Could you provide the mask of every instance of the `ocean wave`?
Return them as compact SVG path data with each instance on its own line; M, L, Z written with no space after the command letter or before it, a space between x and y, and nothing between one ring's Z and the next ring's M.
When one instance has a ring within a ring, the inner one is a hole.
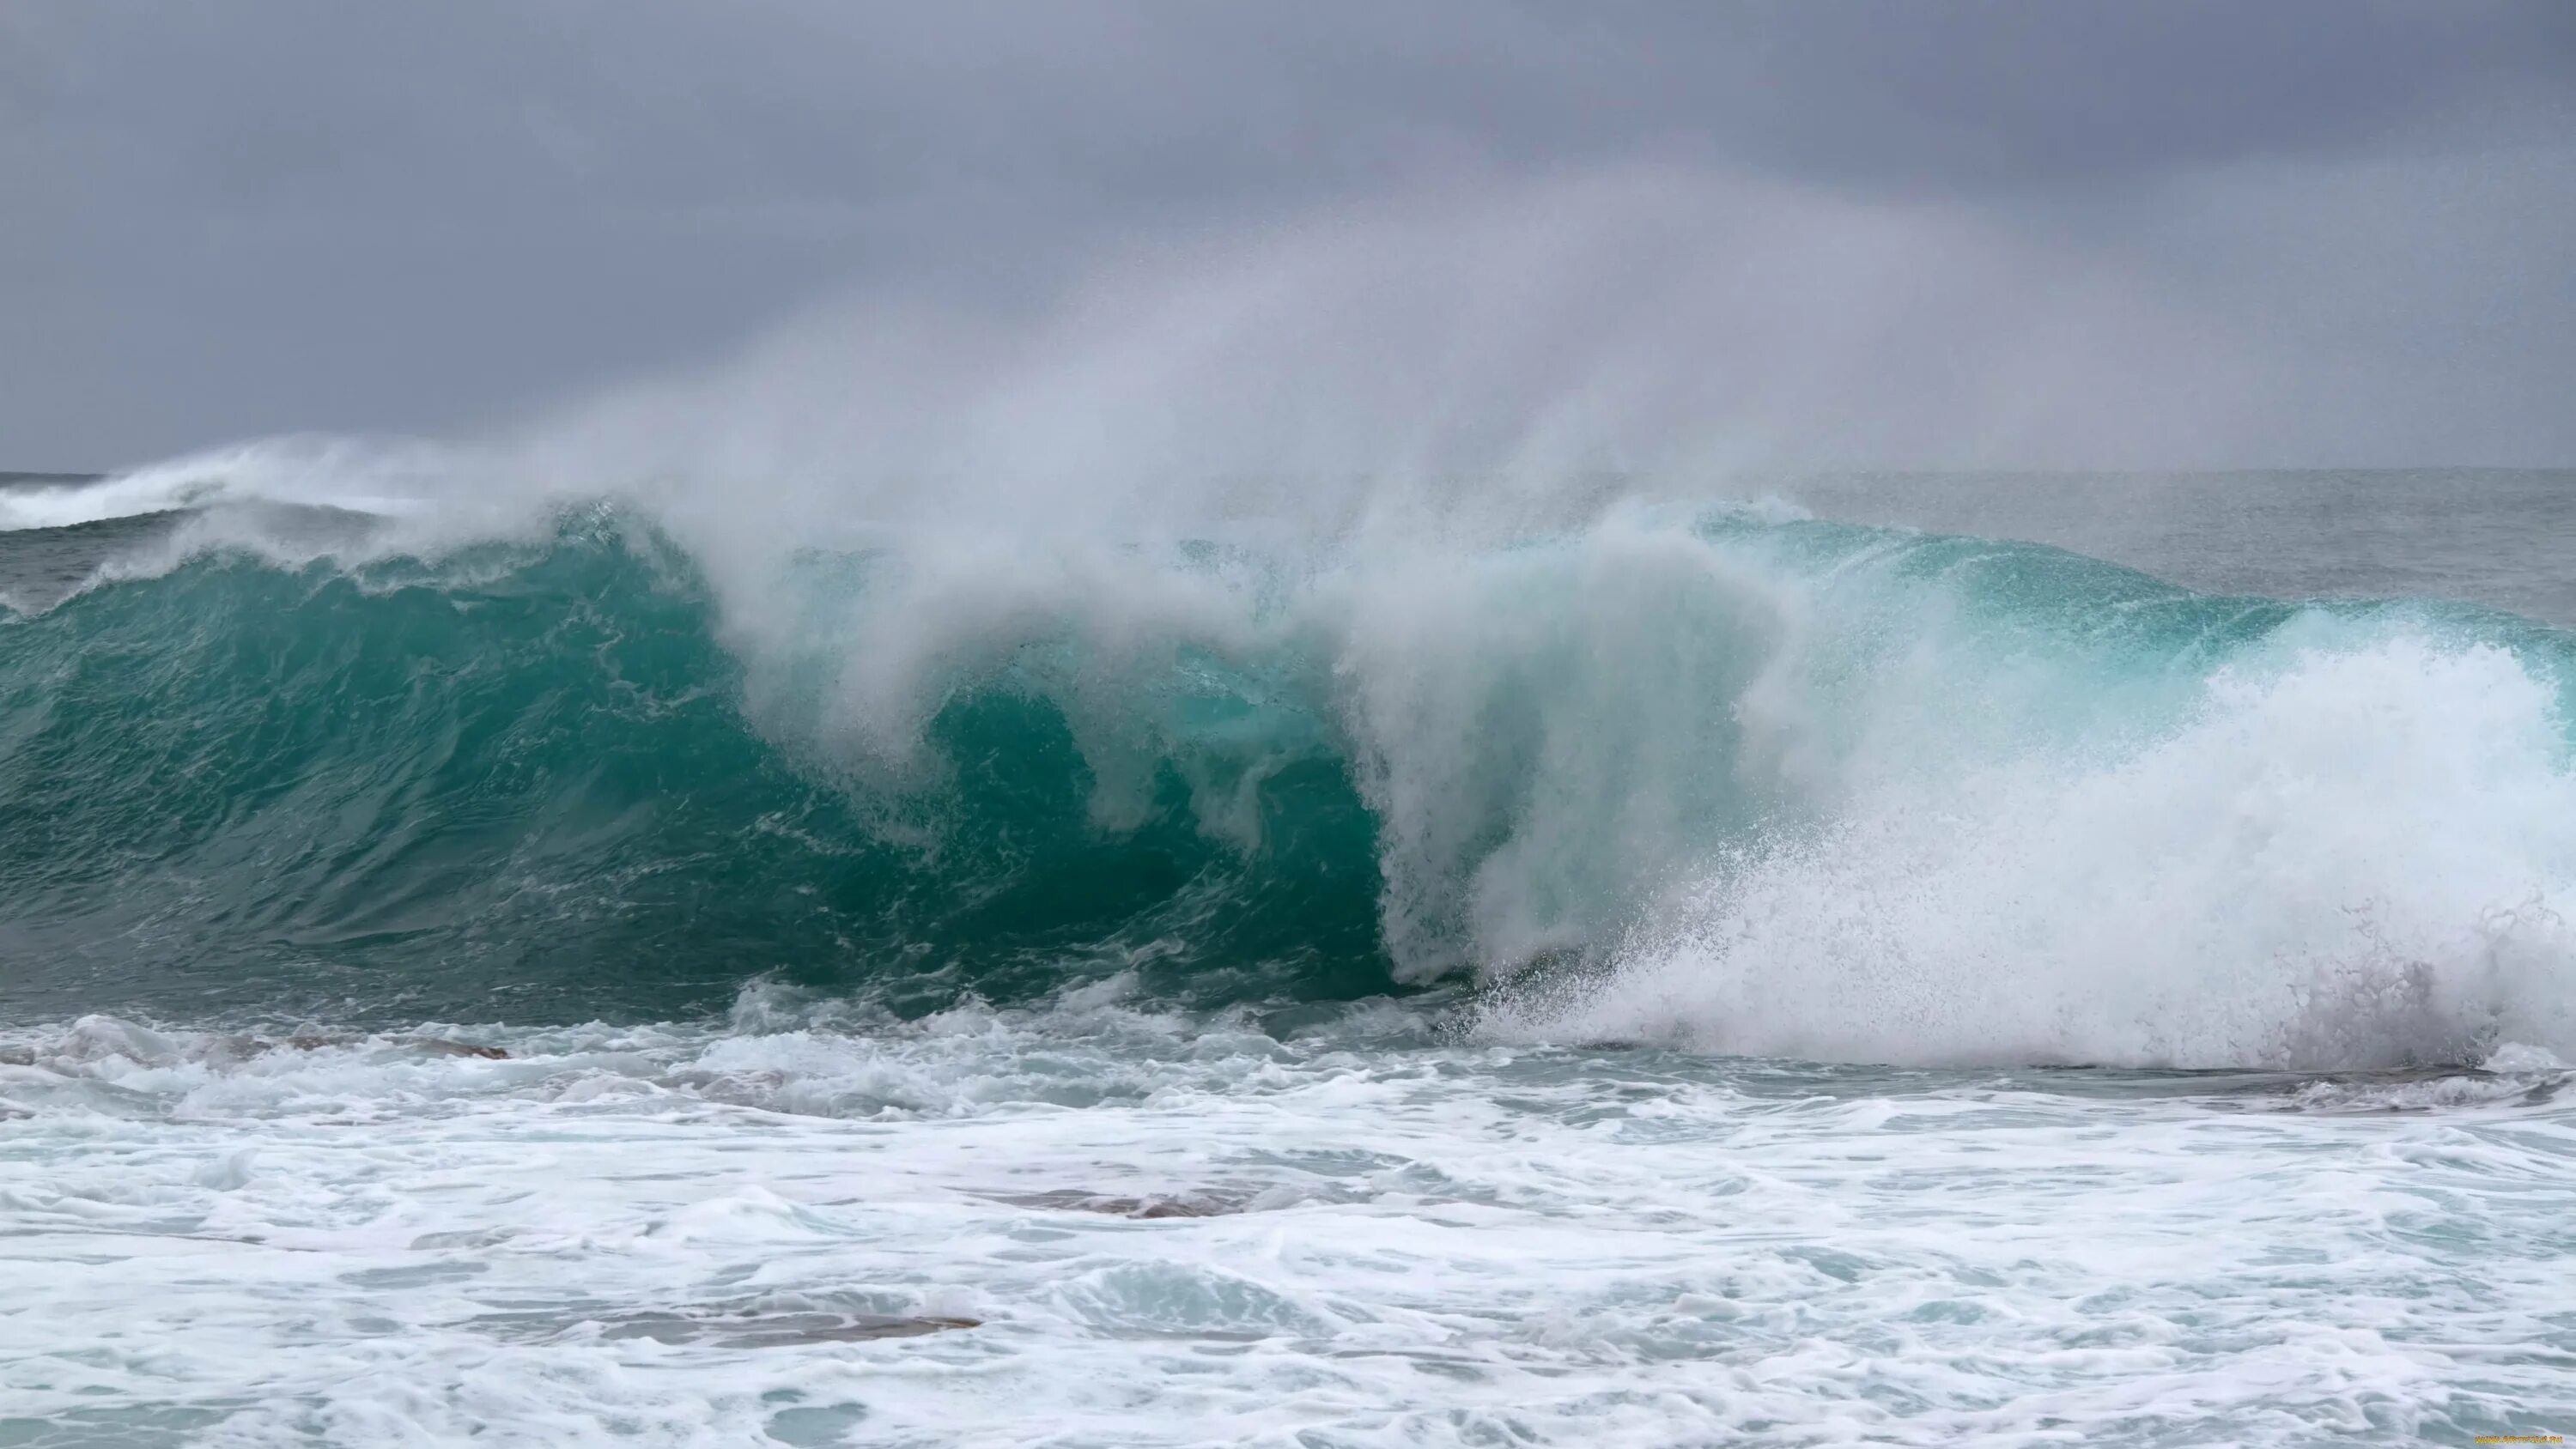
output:
M0 930L18 1012L556 1021L716 1012L754 977L872 992L915 1012L1120 976L1173 1003L1354 999L1460 975L1483 983L1473 1029L1506 1038L1656 1040L1699 1049L1874 1061L2365 1067L2478 1060L2500 1040L2576 1051L2576 769L2567 726L2576 643L2538 624L2457 606L2218 599L2048 547L1826 524L1779 508L1608 504L1538 529L1285 540L1253 530L1111 540L887 527L741 553L697 521L633 501L548 502L539 524L449 530L433 548L392 527L288 527L278 506L382 519L324 491L203 495L124 479L70 515L159 500L198 509L189 528L97 538L83 582L0 623L0 803Z

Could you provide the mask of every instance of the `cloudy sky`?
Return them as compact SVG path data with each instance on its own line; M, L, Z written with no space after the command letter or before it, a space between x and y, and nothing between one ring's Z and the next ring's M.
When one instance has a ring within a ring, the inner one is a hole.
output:
M637 377L665 377L886 315L1030 316L1055 345L1101 302L1301 277L1283 311L1371 308L1372 288L1437 290L1446 301L1322 356L1456 357L1461 317L1582 313L1608 271L1663 279L1582 328L1588 355L1658 404L1604 413L1622 427L1690 410L1766 464L2576 463L2576 8L2558 0L2275 0L2239 3L1270 4L680 4L649 0L252 0L167 7L102 0L12 0L0 9L0 468L101 468L278 431L451 435L509 426ZM1297 247L1317 236L1414 259L1357 287ZM1496 269L1478 258L1525 245L1532 211L1569 212L1544 260ZM1269 354L1239 337L1192 359L1258 369ZM1605 334L1651 316L1691 320L1636 348ZM1542 374L1513 368L1495 405L1529 407ZM1278 327L1278 306L1224 312L1242 328ZM1444 380L1448 399L1497 375L1472 368ZM847 353L806 346L800 377Z

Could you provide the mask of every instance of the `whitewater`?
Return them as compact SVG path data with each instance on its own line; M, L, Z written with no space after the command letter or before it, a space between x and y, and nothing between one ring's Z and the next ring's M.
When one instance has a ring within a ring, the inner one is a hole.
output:
M979 484L990 458L931 460L858 493L780 461L637 428L627 403L607 425L670 466L611 459L580 429L493 451L327 439L255 444L104 479L18 479L0 498L0 1258L0 1441L33 1445L443 1442L1172 1445L2461 1442L2576 1423L2576 1178L2576 637L2549 542L2576 489L2567 474L1789 480L1737 486L1560 467L1535 484L1265 472L1081 493ZM2416 517L2400 571L2338 517ZM2098 537L2068 495L2154 500ZM2136 525L2224 516L2231 554Z

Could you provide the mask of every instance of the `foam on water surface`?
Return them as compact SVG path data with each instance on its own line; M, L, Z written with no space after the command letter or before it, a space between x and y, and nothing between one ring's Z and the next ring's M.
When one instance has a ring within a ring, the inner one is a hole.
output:
M98 1018L11 1034L0 1076L0 1239L16 1310L0 1315L0 1396L14 1443L430 1443L493 1432L563 1443L1178 1444L2417 1442L2555 1429L2576 1413L2576 1328L2564 1303L2576 1130L2566 1068L2520 1047L2487 1068L2353 1076L1844 1068L1456 1041L1417 1010L1369 1006L1275 1036L1245 1011L1190 1018L1107 1002L952 1012L914 1022L761 990L723 1026L474 1028L272 1046Z

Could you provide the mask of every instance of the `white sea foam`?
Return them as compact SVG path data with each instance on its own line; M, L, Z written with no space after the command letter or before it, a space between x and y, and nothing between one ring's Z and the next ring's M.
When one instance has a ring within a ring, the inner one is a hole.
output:
M1608 974L1498 1003L1490 1020L1505 1035L1667 1040L1713 1050L1851 1059L2362 1067L2477 1060L2499 1038L2567 1050L2576 1036L2576 788L2553 690L2501 649L2445 650L2400 637L2353 647L2284 647L2211 675L2182 725L2131 744L2083 737L1928 771L1913 762L1938 715L1912 720L1899 769L1874 770L1864 749L1841 808L1814 831L1716 864L1635 926Z
M1379 1013L1280 1041L1238 1020L1169 1018L1101 1001L1026 1012L959 1011L919 1024L754 993L729 1027L442 1028L297 1046L100 1020L10 1033L0 1091L10 1108L0 1242L19 1312L0 1314L0 1400L9 1429L138 1444L431 1443L475 1433L527 1440L1008 1445L1683 1443L2416 1442L2548 1429L2576 1413L2562 1300L2570 1123L2558 1067L2419 1081L1898 1073L1425 1042L1420 1024ZM815 1327L892 1322L917 1336L834 1339ZM503 1061L456 1054L441 1039L506 1048Z

